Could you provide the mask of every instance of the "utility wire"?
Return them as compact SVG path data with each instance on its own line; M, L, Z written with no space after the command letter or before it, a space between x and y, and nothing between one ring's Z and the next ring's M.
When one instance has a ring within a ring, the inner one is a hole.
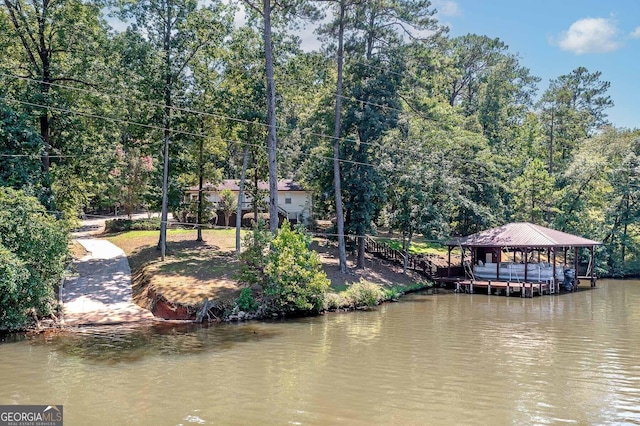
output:
M56 111L84 116L92 118L138 126L155 130L165 131L165 127L142 123L134 122L134 121L71 110L64 108L49 106L41 104L4 97L0 97L0 100L11 102L15 102L34 107L43 108ZM205 134L190 132L182 130L176 130L168 129L174 134L179 134L202 138L215 138L221 141L236 145L244 146L248 145L259 149L266 150L266 146L210 136ZM369 163L339 158L338 160L342 163L374 168L378 170L387 171L406 172L406 168L399 166L385 167ZM316 158L329 161L333 161L334 157L328 157L309 153L311 154L299 154L308 158ZM95 157L95 155L88 154L84 155L79 155L57 156L60 158L67 157L88 158ZM474 183L489 183L475 179L466 179L459 177L460 181L468 181ZM281 155L289 154L281 148L277 148Z
M130 98L121 95L97 92L87 89L56 83L49 83L49 85L95 95L101 95L118 98L125 101L142 103L160 108L165 108L165 105L159 103ZM269 128L268 124L229 116L221 114L201 111L188 108L183 108L175 106L169 107L176 111L207 116L220 119L233 121L245 124L252 124ZM405 114L424 119L426 118L411 112L398 109L389 106L361 100L353 97L341 96L344 99L362 103L399 112ZM388 149L388 147L378 142L363 142L355 139L345 138L338 138L343 142L347 142L384 149ZM165 130L165 128L131 121L122 119L110 118L101 116L99 117L113 121L119 120L120 123L136 125L159 130ZM328 139L335 140L336 138L332 135L323 134L304 129L300 129L302 134ZM38 83L42 83L41 81L27 77L13 75L0 72L0 76L23 80ZM19 101L14 99L14 101L29 105L71 112L58 107L54 107L38 104L30 104L25 101ZM475 160L465 159L453 155L453 158L458 158L460 162L473 163L482 166L486 164ZM415 154L416 150L406 149L395 147L394 151L410 154ZM170 129L173 133L190 134L186 132ZM289 130L278 125L277 128L284 130ZM82 113L87 116L93 116L88 113ZM350 160L338 160L347 162ZM49 157L56 158L54 155ZM59 156L60 159L65 156Z

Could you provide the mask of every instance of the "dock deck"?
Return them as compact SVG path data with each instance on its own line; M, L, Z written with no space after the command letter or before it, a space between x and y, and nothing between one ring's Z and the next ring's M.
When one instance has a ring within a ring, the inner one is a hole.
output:
M530 282L524 283L520 282L498 281L491 281L460 279L456 280L449 278L446 282L455 284L455 291L461 293L468 293L472 294L478 291L485 292L489 295L499 295L512 296L515 292L521 297L532 297L537 294L538 296L554 294L559 294L561 290L559 281L552 283L551 281L541 282ZM590 281L591 287L595 287L595 280L590 277L579 277L578 281L575 283L572 291L576 291L581 279Z
M540 296L544 294L554 294L559 292L559 283L553 284L549 282L528 283L497 281L467 280L463 280L456 283L456 292L473 293L479 290L486 291L488 295L501 295L510 296L514 293L518 293L520 297L533 297L535 293Z

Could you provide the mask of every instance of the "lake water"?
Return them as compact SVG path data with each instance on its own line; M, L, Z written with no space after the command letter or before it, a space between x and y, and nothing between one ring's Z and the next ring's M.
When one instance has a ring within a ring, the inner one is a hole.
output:
M67 336L41 337L0 345L0 404L64 404L65 425L293 424L313 425L536 424L640 424L640 281L600 281L597 288L572 294L527 298L456 294L414 295L371 311L333 314L296 320L203 327L170 325L141 328L98 328Z

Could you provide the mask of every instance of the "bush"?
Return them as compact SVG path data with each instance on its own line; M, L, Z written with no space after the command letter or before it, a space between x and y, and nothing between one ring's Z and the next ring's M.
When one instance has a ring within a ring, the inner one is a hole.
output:
M107 220L105 223L105 232L112 233L128 231L133 230L160 230L160 218L151 218L147 219L136 219L138 220L123 219Z
M252 290L249 288L242 288L240 295L236 300L236 304L241 311L252 312L256 310L259 305L253 296Z
M347 290L343 292L343 297L346 299L350 306L357 307L372 307L378 304L385 299L385 292L378 285L362 279L360 281L351 285Z
M288 221L284 221L275 238L271 239L270 234L261 227L256 227L254 231L248 238L245 252L242 254L241 279L248 284L260 284L264 291L265 300L269 308L279 312L317 312L323 309L325 295L329 285L329 281L322 270L317 253L309 249L312 238L301 230L292 230Z
M250 285L258 284L264 288L266 279L264 274L264 270L266 263L268 250L272 237L270 233L265 228L264 221L260 220L254 227L253 231L245 236L245 249L240 256L240 267L239 280Z
M30 311L42 316L51 314L55 303L54 288L59 284L64 273L65 263L68 258L68 226L47 214L44 208L36 198L27 196L21 191L0 187L0 329L17 329L26 326L31 321Z
M336 293L330 293L325 294L324 302L324 306L323 306L325 310L335 310L344 306L346 303L343 297Z

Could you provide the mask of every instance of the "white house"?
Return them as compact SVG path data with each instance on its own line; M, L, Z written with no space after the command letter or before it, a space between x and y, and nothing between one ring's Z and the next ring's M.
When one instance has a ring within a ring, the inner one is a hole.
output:
M312 192L304 189L298 184L289 179L278 181L278 209L281 217L286 217L291 223L301 223L308 224L312 214ZM206 199L217 206L220 200L219 193L227 188L235 195L237 203L239 192L239 180L223 180L219 185L213 185L207 182L203 187L203 189ZM252 211L253 205L251 198L247 193L245 184L244 196L242 202L242 209L244 214ZM185 201L193 201L198 199L198 186L193 186L186 189ZM266 191L266 195L264 199L264 204L268 205L269 201L268 190L269 190L268 183L261 181L258 185L259 189Z

